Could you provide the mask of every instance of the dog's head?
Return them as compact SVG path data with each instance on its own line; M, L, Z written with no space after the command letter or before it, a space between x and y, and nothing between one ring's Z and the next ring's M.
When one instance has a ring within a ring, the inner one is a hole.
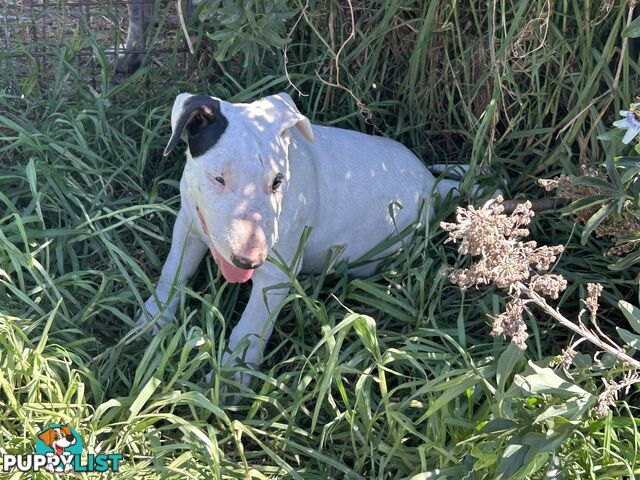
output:
M313 141L313 132L309 120L298 111L291 98L285 93L267 97L249 104L232 104L213 97L182 93L175 99L171 116L172 136L165 150L165 156L175 147L183 133L187 132L188 154L183 177L186 183L188 196L208 237L210 249L227 281L239 283L248 281L254 270L265 262L269 249L277 242L280 215L289 180L289 164L288 153L291 136L289 129L295 126L308 141Z
M63 425L54 428L50 428L40 433L38 436L45 444L53 449L57 455L61 455L66 448L76 443L76 439L69 426Z

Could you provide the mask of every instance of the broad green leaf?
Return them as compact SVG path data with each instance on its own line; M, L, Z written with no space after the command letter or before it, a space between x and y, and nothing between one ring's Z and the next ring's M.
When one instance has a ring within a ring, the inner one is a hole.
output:
M509 393L513 395L518 395L524 393L531 395L549 394L554 395L558 395L566 397L570 396L591 397L589 393L580 387L560 377L551 368L543 368L530 361L524 374L516 375L513 385Z
M591 216L585 225L582 233L581 240L581 244L585 245L590 235L610 214L614 213L616 207L615 203L609 203L611 204L604 205L595 213Z
M623 300L619 300L618 305L627 320L634 331L640 334L640 309L629 303Z
M573 179L571 183L574 185L581 185L592 186L603 190L610 191L615 193L616 191L612 184L600 178L592 176L580 176Z
M512 343L510 343L498 360L496 375L496 378L498 386L498 390L501 394L505 392L507 380L513 372L516 365L520 360L524 358L524 352Z
M530 447L524 445L515 438L505 447L501 459L496 470L495 480L513 480L517 471L523 466L525 458Z
M616 327L616 330L624 342L629 346L637 350L640 350L640 336L633 333L625 329L620 327Z
M474 465L474 470L479 470L490 466L497 462L498 458L499 458L498 451L496 448L497 445L493 442L489 442L487 443L480 443L472 447L471 451L471 455L477 459Z
M490 433L505 432L516 428L520 425L516 421L504 418L495 418L490 421L484 425L480 430L484 433Z
M607 267L613 271L620 271L625 270L630 267L639 262L640 262L640 250L636 251L628 254L624 257L615 263Z
M623 37L635 38L640 37L640 17L636 17L626 28L623 29L622 34Z

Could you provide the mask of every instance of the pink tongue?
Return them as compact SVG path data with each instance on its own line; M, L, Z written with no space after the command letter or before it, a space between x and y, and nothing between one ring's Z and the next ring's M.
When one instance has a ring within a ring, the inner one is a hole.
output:
M228 282L233 283L245 283L251 278L254 271L253 269L241 269L236 267L227 261L223 256L219 254L215 248L211 247L210 249L212 255L220 267L223 275Z

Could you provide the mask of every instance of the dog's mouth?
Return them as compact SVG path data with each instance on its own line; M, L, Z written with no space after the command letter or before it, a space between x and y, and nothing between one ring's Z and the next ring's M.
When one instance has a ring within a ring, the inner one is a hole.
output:
M237 267L225 259L225 258L211 243L209 247L212 255L220 268L225 280L231 283L244 283L251 279L255 269L245 269ZM199 209L196 207L197 214L205 233L208 233L207 225L203 216Z
M55 448L56 453L59 457L64 452L64 448L60 446L56 445Z
M224 278L230 283L245 283L251 278L254 272L254 269L243 269L235 266L229 262L212 246L209 247L212 255L221 269Z

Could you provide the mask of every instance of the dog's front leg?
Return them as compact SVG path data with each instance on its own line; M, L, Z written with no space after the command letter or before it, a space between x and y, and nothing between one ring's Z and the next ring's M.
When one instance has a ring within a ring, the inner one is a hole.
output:
M290 281L286 273L272 263L267 263L258 269L253 276L253 285L249 300L240 320L231 333L227 350L223 356L222 364L227 367L243 364L254 369L261 363L265 346L272 333L277 316L289 291L288 285ZM234 375L235 379L246 385L250 382L250 375L238 372Z
M173 231L171 248L167 259L164 265L155 293L145 302L145 310L141 314L136 326L142 326L151 321L160 313L158 320L158 325L162 325L172 321L179 302L179 290L194 273L207 249L206 244L199 239L195 231L197 227L195 220L188 215L184 208L181 208L177 216Z

